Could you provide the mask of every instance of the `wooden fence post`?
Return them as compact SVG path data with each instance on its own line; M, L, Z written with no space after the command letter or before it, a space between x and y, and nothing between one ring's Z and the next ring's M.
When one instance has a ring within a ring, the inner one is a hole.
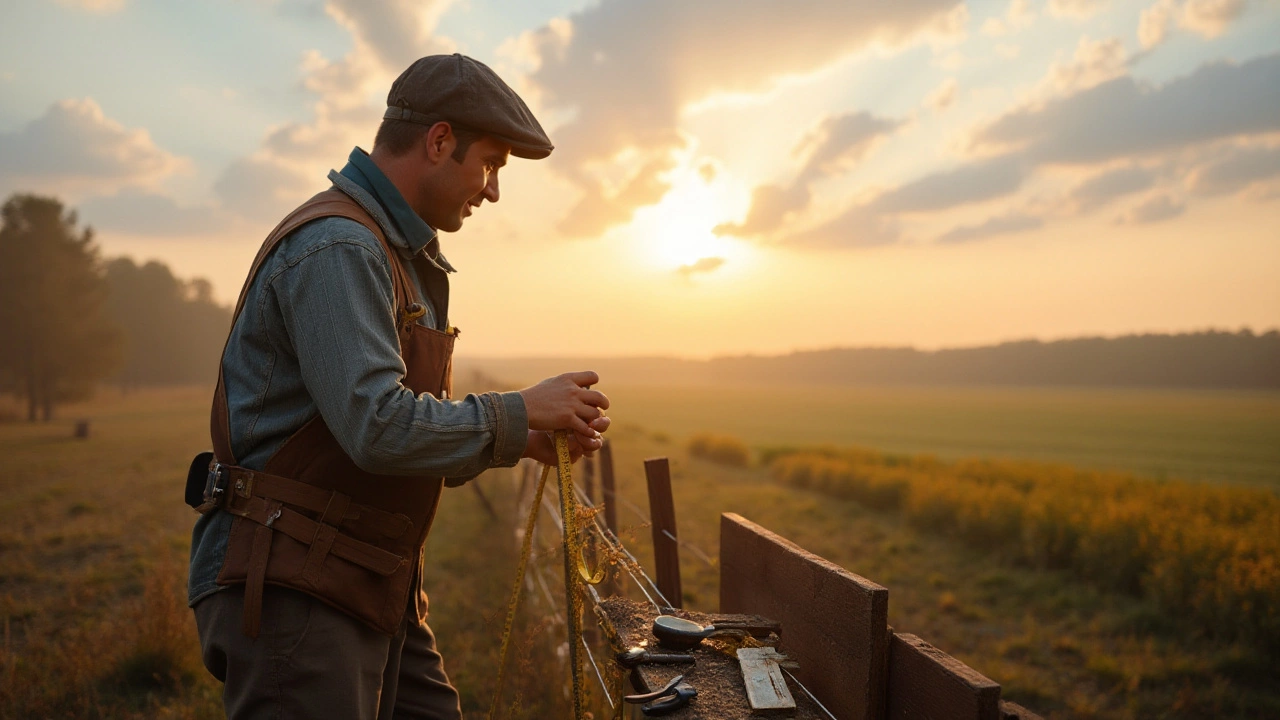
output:
M645 460L644 464L648 488L650 512L655 559L655 578L658 588L671 607L682 608L682 594L676 522L668 459L662 456Z
M616 535L618 531L616 507L616 493L611 441L606 438L600 451L600 470L602 489L602 501L604 505L604 519L607 528Z

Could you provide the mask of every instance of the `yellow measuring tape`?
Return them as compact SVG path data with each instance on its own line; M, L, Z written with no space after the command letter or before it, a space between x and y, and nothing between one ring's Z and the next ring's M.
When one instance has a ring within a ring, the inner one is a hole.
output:
M554 433L561 500L561 513L563 525L563 549L567 606L568 639L572 677L575 720L585 720L585 692L582 660L579 648L581 643L583 602L582 583L595 585L604 579L604 571L599 567L593 574L587 566L583 551L583 541L579 525L579 507L574 492L567 430ZM526 524L516 576L508 605L500 651L498 675L488 717L495 720L505 676L505 663L512 633L512 628L531 551L533 533L540 507L543 493L552 468L546 465L537 486Z

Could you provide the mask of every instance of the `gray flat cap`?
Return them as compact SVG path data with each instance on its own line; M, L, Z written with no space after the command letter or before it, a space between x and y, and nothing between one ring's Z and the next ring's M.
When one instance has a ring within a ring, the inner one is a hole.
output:
M549 156L553 149L550 139L522 99L489 67L471 58L456 53L452 55L435 55L419 59L401 74L391 86L384 118L402 120L428 125L445 121L498 138L512 145L512 154L520 158L541 159Z

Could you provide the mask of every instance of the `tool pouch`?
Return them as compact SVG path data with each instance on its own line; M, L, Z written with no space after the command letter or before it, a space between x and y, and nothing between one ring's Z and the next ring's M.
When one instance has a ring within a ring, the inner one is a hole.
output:
M207 496L214 490L210 486L215 478L211 477L210 467L214 457L213 452L207 451L196 455L189 468L185 489L185 500L188 505L198 510L213 498Z

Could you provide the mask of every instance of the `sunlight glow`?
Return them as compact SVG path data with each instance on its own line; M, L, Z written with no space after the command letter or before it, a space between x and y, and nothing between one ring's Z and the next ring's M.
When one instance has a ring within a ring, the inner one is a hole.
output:
M715 236L712 229L736 215L732 207L739 203L731 189L713 177L710 181L696 168L689 164L682 164L668 176L673 186L659 204L638 210L631 225L631 232L642 255L651 263L665 269L673 269L688 273L710 273L725 265L746 259L751 253L746 244L732 238Z

